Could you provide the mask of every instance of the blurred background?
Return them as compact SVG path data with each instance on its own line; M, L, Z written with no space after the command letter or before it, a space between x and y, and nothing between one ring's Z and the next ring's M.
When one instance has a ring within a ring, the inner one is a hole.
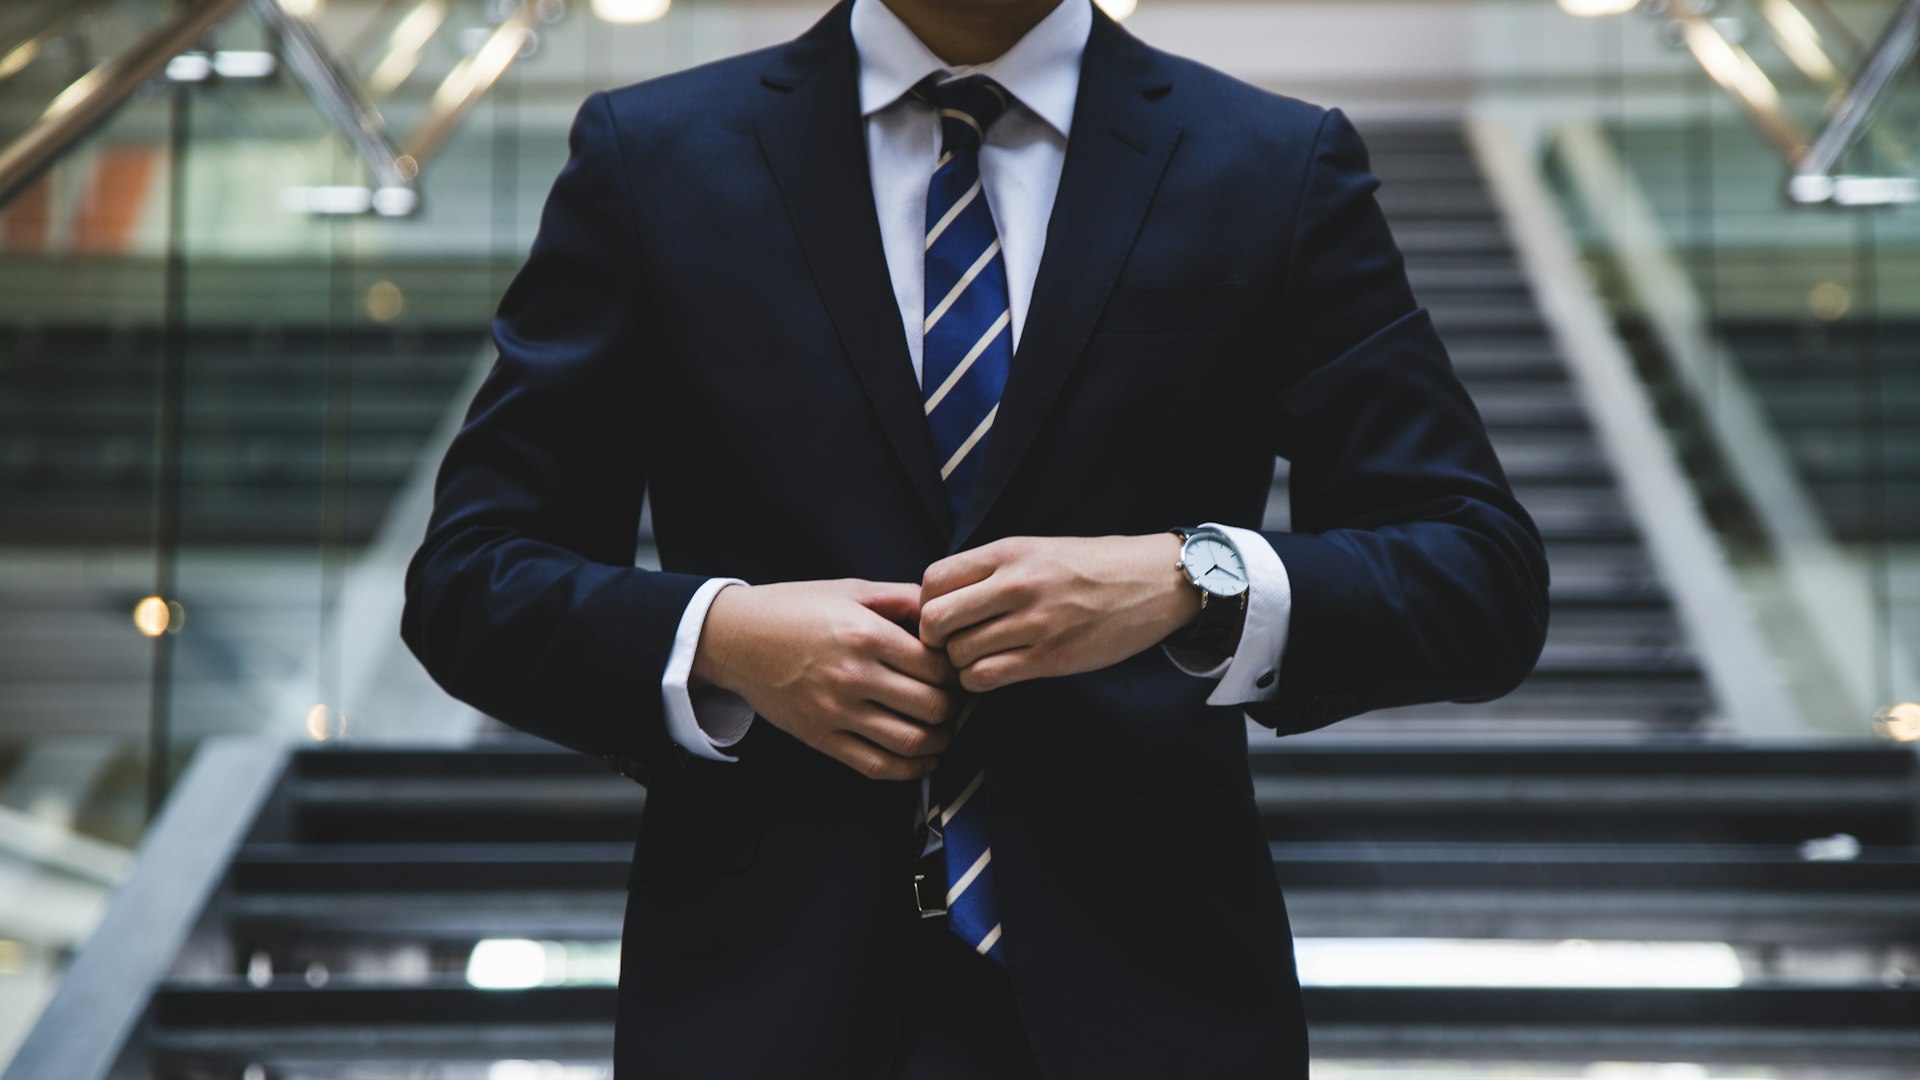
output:
M527 247L583 95L793 37L821 15L821 0L7 0L0 2L0 1060L7 1080L583 1080L608 1076L619 919L643 790L599 764L528 741L438 692L396 639L404 564L425 525L433 469L491 355L486 322ZM1395 235L1554 559L1552 635L1537 673L1507 700L1369 714L1303 738L1252 731L1254 781L1298 938L1319 1076L1331 1078L1909 1078L1920 1076L1920 98L1920 0L1111 0L1100 2L1142 38L1274 90L1347 109L1369 141ZM1268 525L1287 523L1283 462Z

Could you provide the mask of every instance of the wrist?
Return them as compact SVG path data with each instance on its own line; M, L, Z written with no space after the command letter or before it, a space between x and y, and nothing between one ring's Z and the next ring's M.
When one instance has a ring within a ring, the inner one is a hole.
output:
M1147 580L1151 582L1157 601L1156 608L1160 615L1161 636L1173 634L1198 618L1202 608L1200 597L1181 567L1182 539L1171 533L1161 533L1139 538L1143 543L1143 558L1147 560Z
M751 587L744 585L727 585L715 594L701 628L690 671L689 687L709 686L738 693L737 679L729 660L733 645L739 640L740 628L751 623L748 611L752 606Z

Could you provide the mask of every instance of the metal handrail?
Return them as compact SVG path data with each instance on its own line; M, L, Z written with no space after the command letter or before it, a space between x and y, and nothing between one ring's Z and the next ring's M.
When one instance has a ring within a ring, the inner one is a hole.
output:
M1904 0L1852 79L1839 88L1838 100L1817 133L1810 134L1785 111L1779 90L1746 49L1730 38L1704 9L1659 10L1708 77L1737 102L1755 128L1771 143L1789 169L1785 195L1792 203L1855 206L1920 201L1920 178L1838 175L1841 160L1865 135L1904 71L1920 54L1920 0ZM1905 148L1883 134L1878 141L1897 156L1905 156ZM1834 22L1831 12L1812 0L1797 0L1800 4L1810 3L1826 22ZM1829 86L1839 81L1829 72L1809 74ZM1821 55L1822 68L1831 62Z
M1779 91L1742 46L1732 40L1706 15L1693 11L1683 11L1674 16L1683 43L1710 79L1737 102L1753 124L1790 165L1805 153L1808 137L1781 106Z
M71 0L40 21L37 28L11 46L0 44L0 83L5 81L28 67L48 45L90 13L100 0Z
M521 54L533 34L536 21L535 4L521 0L514 13L501 23L473 54L461 61L435 91L429 113L406 144L406 156L421 166L437 152L460 122L498 81Z
M409 214L418 204L416 184L423 166L525 50L539 20L535 4L522 0L471 55L462 60L435 91L429 111L400 150L390 137L383 115L303 20L289 15L276 0L205 0L71 84L24 133L0 149L0 206L19 194L49 166L135 94L175 56L193 47L202 36L247 5L279 36L287 64L332 125L349 141L371 175L371 191L362 189L366 208L390 214Z
M192 47L203 35L239 10L249 0L205 0L199 5L184 11L128 48L105 60L58 95L27 130L0 150L0 204L4 204L38 177L48 166L125 103L176 56Z
M1906 0L1876 43L1826 123L1805 153L1794 163L1787 189L1789 198L1796 202L1855 204L1890 200L1874 197L1876 193L1899 194L1883 185L1860 188L1864 178L1836 176L1841 159L1860 140L1905 70L1920 53L1920 0Z
M280 36L288 65L308 91L316 105L355 148L372 175L376 189L400 189L409 187L418 176L418 162L401 154L387 137L385 119L363 96L356 81L338 64L316 37L307 22L289 15L276 0L251 0L258 15Z

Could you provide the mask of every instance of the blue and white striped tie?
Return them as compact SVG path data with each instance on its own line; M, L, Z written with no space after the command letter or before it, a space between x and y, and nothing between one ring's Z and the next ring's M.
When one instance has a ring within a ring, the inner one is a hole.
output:
M957 518L963 508L1006 382L1013 350L1007 278L998 235L981 181L978 154L986 131L1008 106L1007 93L982 75L942 83L923 82L913 93L938 111L944 138L927 197L922 391L948 501ZM986 723L970 723L974 702L959 715L956 736L930 781L930 822L942 831L948 882L949 928L979 952L998 963L1005 963L986 832L990 792L984 772Z

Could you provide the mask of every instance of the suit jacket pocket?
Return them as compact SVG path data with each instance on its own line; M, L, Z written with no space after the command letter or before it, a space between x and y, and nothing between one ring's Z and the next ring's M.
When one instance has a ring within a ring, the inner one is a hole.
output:
M673 799L650 796L645 804L629 884L658 879L743 872L755 860L765 825L769 794L759 771L745 764L694 760L686 762Z
M1138 336L1189 335L1233 332L1239 328L1248 284L1245 280L1157 286L1121 286L1114 290L1095 332L1103 334Z

